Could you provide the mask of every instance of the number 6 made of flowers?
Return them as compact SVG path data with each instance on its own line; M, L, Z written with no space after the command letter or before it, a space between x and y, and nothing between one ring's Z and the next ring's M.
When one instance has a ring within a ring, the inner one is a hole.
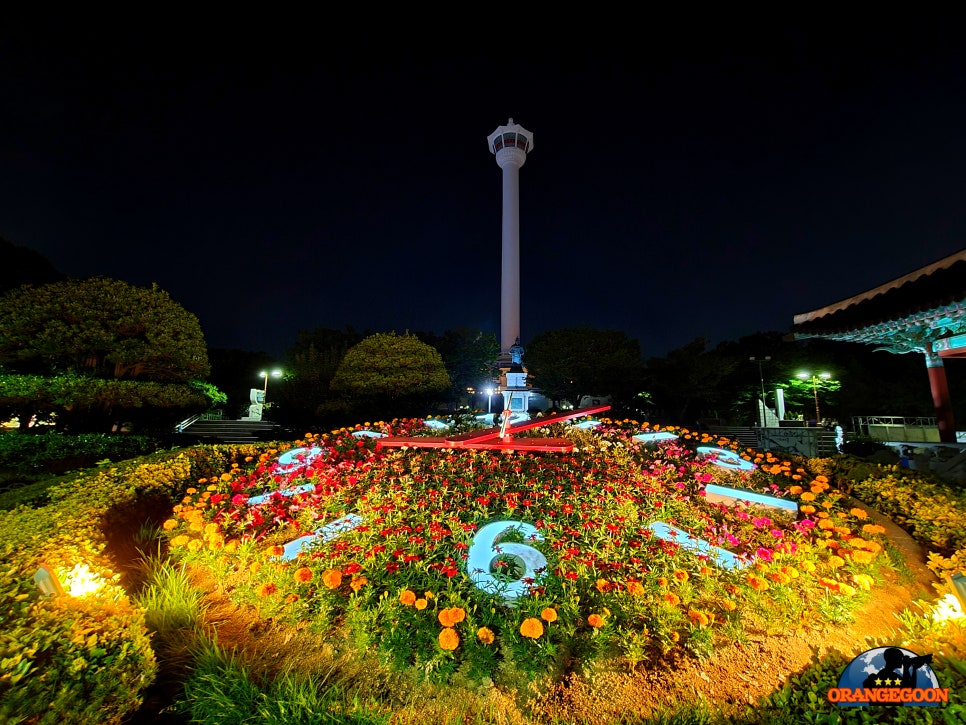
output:
M499 537L507 531L512 529L517 531L527 540L543 540L543 537L533 525L514 520L505 520L484 525L476 534L468 550L467 572L474 585L486 593L500 596L509 604L513 604L516 599L527 594L529 589L545 576L548 563L546 558L538 549L523 543L512 542L498 543ZM522 576L514 581L501 581L492 574L493 563L501 555L519 558L525 564L525 570Z

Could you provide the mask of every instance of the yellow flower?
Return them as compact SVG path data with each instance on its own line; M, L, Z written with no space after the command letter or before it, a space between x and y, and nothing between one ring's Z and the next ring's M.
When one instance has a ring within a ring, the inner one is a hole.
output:
M439 646L444 650L453 651L459 646L459 637L456 631L449 627L445 627L440 633L438 637Z
M414 607L418 610L424 610L427 606L427 600L424 598L418 598L414 603Z
M686 583L689 579L689 575L687 571L681 570L675 570L673 573L674 578L681 583Z
M350 583L350 588L355 592L357 592L364 586L368 583L368 579L364 576L353 576Z
M816 498L815 494L810 492L805 492L801 494L801 500L810 502L815 500Z
M674 592L668 592L663 595L663 597L669 604L673 606L677 606L680 602L680 598Z
M854 517L861 520L867 518L868 515L866 511L858 508L852 508L849 513Z
M599 592L604 593L608 592L610 588L610 584L605 580L599 578L596 582L596 587Z
M874 584L874 580L871 576L864 574L855 574L853 577L853 582L862 589L867 591L871 589Z
M555 609L549 607L542 610L541 614L541 618L549 623L556 621L558 617Z
M495 638L493 632L489 628L485 627L481 627L477 632L477 636L480 641L484 644L489 645L493 643Z
M521 623L520 630L520 634L525 637L533 639L536 639L543 635L544 629L541 620L536 618L531 617L526 619Z
M866 551L857 550L852 552L852 556L851 557L854 562L861 564L870 564L874 557L873 553Z
M322 576L322 581L325 586L330 589L336 589L341 585L342 579L342 572L338 569L329 569L324 572Z
M886 529L882 526L877 524L867 524L862 527L862 531L867 534L881 534L885 533Z
M594 628L601 628L604 624L604 619L597 613L589 615L588 620L588 625Z
M415 593L407 589L402 592L399 597L401 603L407 606L411 606L415 603L416 597Z
M723 600L720 602L720 606L727 611L734 611L737 605L733 601L729 600Z
M172 547L178 547L183 546L188 543L189 539L188 535L180 535L173 538L170 543Z
M198 539L193 539L187 543L187 549L192 552L198 551L202 546L202 541Z
M815 506L805 505L800 507L801 512L806 514L810 514L815 512Z
M834 555L828 558L827 563L829 567L834 568L840 568L846 563L844 559L838 556Z
M643 596L646 592L643 586L640 582L636 581L632 581L627 583L627 589L628 593L634 596Z
M168 530L172 530L178 526L178 522L174 519L167 519L163 524L163 529L167 531Z

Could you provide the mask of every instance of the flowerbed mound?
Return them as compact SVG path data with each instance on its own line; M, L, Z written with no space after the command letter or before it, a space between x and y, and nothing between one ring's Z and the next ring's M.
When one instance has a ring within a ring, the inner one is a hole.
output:
M164 524L175 557L211 568L236 604L254 606L262 617L317 630L358 651L375 650L388 666L420 672L428 679L515 683L521 675L557 679L567 672L615 662L629 666L666 657L677 650L704 656L717 644L743 638L751 621L767 631L792 631L846 618L882 579L884 528L868 522L865 510L849 506L824 475L813 475L787 458L740 450L730 441L677 429L677 440L643 446L632 436L653 428L631 421L606 420L592 432L561 425L532 431L534 435L572 438L577 446L571 454L438 449L376 449L376 439L352 435L362 429L412 436L426 429L421 420L395 420L308 436L294 447L307 454L302 465L279 464L285 445L235 464L223 475L200 478ZM704 487L712 483L798 501L798 516L750 505L708 502ZM665 523L738 555L743 566L729 570L682 541L658 539L650 524ZM286 558L286 545L350 514L362 523L327 539L315 538L296 558ZM468 568L482 527L504 521L491 551L475 552L490 560L489 571ZM695 449L709 444L756 464L750 473L721 466ZM531 572L524 559L532 555L541 566ZM510 596L514 583L522 584L523 596ZM248 499L278 492L255 506Z

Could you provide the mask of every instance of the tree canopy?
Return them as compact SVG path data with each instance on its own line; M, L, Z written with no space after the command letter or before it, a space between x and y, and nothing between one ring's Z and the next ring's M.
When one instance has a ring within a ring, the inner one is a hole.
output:
M206 378L210 371L205 342L198 319L156 286L140 288L121 281L105 278L93 278L85 280L69 280L36 287L25 285L0 296L0 363L17 372L40 374L75 373L100 378L124 378L176 383Z
M524 363L531 375L534 385L553 401L558 402L565 398L576 404L582 395L610 395L618 402L625 401L640 391L643 378L643 363L638 342L619 331L594 329L583 327L549 331L535 337L527 346Z
M435 348L408 334L380 333L368 337L348 350L331 381L331 389L342 394L350 403L360 405L383 405L387 414L395 414L418 403L426 403L442 394L449 388L450 380L441 356Z

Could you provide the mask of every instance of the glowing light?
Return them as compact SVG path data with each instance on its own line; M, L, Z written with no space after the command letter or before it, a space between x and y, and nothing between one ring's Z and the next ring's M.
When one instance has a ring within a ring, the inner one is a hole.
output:
M66 592L73 596L77 597L89 595L97 592L105 585L105 581L99 576L90 570L86 564L76 564L63 578L63 586Z
M717 565L727 569L738 569L746 566L748 562L741 559L731 552L716 546L705 540L694 536L678 528L662 522L652 522L649 527L656 536L664 540L676 543L683 547L711 557Z
M655 432L638 434L633 436L634 439L645 443L650 443L678 439L679 435L664 431Z
M931 618L936 622L942 622L966 618L966 617L958 599L953 593L947 593L943 598L937 601L931 613Z
M311 447L303 447L290 450L282 454L277 461L277 466L280 471L285 472L290 472L298 468L309 466L316 459L325 453L324 449L316 446Z
M731 499L735 501L746 501L755 504L798 512L798 506L796 502L750 491L730 488L713 484L707 484L705 489L709 501L715 502L713 497L721 497Z
M697 453L701 455L714 456L715 458L712 462L720 467L735 470L751 471L757 467L754 464L742 458L732 451L724 449L712 447L703 446L697 448Z

